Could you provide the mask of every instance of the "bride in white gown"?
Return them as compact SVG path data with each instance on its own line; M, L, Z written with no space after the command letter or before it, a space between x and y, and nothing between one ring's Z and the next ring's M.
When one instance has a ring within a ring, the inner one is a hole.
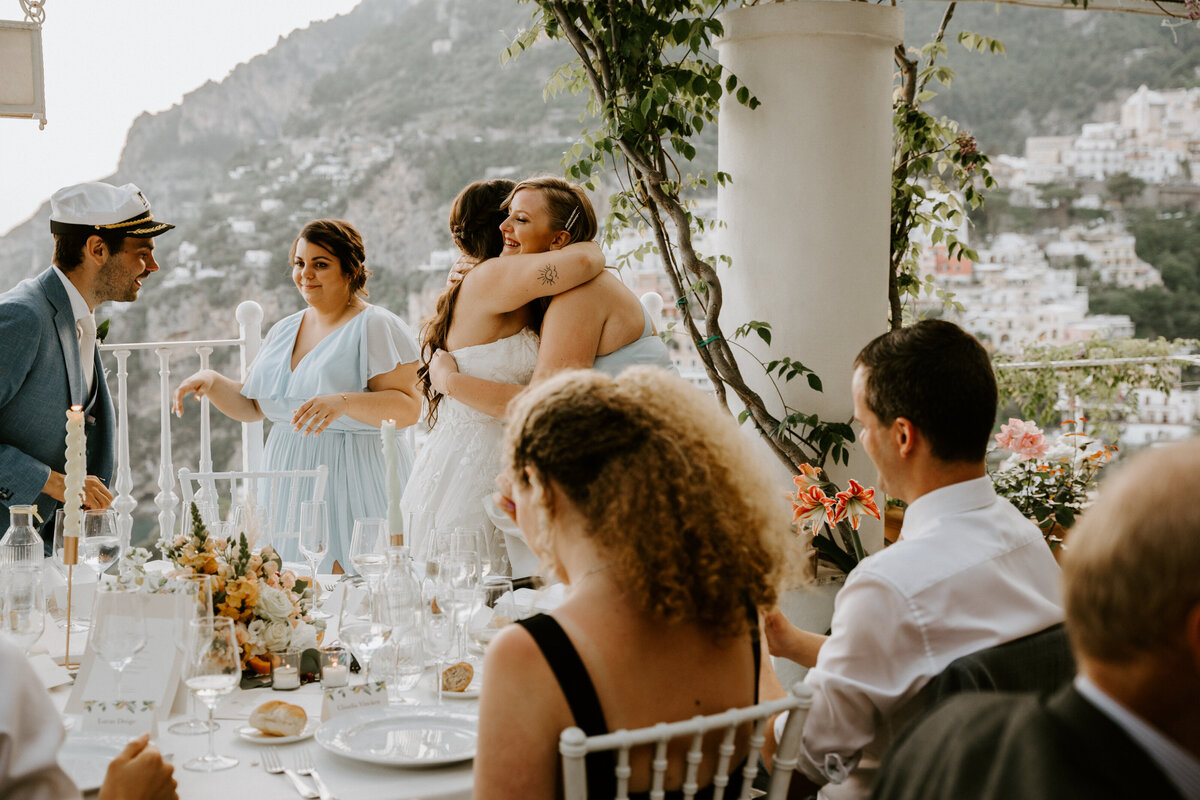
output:
M452 353L461 373L506 383L528 383L536 363L542 299L563 292L588 281L604 269L604 255L593 239L597 230L594 215L578 213L575 219L552 220L550 225L520 213L512 214L510 234L502 235L498 226L509 217L505 203L515 183L505 180L478 181L462 190L452 205L449 224L456 243L466 257L484 260L439 296L435 313L423 326L420 384L428 403L427 420L432 430L415 463L401 502L408 524L407 541L418 559L425 556L433 531L461 527L483 531L494 572L509 572L503 537L484 508L501 468L500 451L503 422L455 401L452 391L444 395L434 392L428 382L428 362L439 349Z

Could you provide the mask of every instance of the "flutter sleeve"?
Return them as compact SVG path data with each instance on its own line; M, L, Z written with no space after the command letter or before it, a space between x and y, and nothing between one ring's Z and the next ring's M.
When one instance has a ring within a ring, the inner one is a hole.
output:
M370 315L366 320L366 333L363 343L364 357L360 360L364 366L363 385L371 378L391 371L399 365L417 361L419 357L419 346L405 322L392 312L374 305L369 311Z

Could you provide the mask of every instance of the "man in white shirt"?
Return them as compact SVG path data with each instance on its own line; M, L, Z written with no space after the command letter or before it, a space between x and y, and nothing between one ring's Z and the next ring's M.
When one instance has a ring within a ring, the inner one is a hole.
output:
M43 521L42 535L49 554L54 512L65 499L65 411L75 404L85 409L87 444L87 475L84 487L84 506L105 509L113 498L106 485L113 468L115 420L96 345L95 307L106 301L130 302L137 299L143 280L159 268L153 256L154 238L174 226L153 219L148 201L133 183L118 187L103 183L86 183L61 189L51 197L50 227L55 240L54 266L0 295L0 455L0 530L8 528L10 505L37 504Z
M1074 527L1063 575L1066 623L1080 672L1073 684L1048 697L967 695L952 698L903 737L885 761L873 796L882 800L1047 800L1074 797L1102 800L1110 798L1200 799L1200 508L1193 493L1200 480L1200 441L1194 439L1181 445L1144 451L1102 483L1099 498Z
M879 336L858 355L852 390L862 446L878 469L880 489L908 504L899 542L865 559L852 571L837 598L829 638L799 630L776 611L766 617L766 632L772 652L811 667L805 681L814 689L814 704L805 725L799 771L821 789L821 798L866 798L881 757L899 730L925 707L922 689L955 658L1045 629L1060 622L1059 570L1039 530L994 490L983 461L997 410L997 389L989 357L979 342L950 322L929 320Z

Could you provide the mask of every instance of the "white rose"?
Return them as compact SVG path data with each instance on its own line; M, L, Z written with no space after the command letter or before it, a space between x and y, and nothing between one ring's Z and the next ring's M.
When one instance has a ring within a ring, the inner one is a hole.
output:
M259 646L263 645L262 638L267 623L260 619L254 619L247 627L248 642L253 645Z
M316 629L313 625L300 621L292 630L292 635L290 648L302 651L308 649L316 649L318 646Z
M273 621L266 625L262 635L262 642L269 652L279 652L289 649L289 644L291 640L292 628L287 621Z
M295 611L289 593L285 590L265 585L260 585L259 595L255 608L256 614L270 621L274 622L287 620Z

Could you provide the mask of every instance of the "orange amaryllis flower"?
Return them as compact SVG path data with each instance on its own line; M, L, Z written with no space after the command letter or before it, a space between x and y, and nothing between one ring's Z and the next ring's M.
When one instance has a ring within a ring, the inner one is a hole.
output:
M800 474L793 477L793 480L798 489L798 493L806 493L810 488L823 486L825 482L822 478L819 471L810 464L802 464L800 467Z
M881 519L879 510L874 500L875 488L866 488L851 478L849 482L849 488L836 494L836 506L831 519L831 524L835 524L848 517L853 529L858 531L862 515L870 515L877 519Z
M814 486L805 491L798 492L793 504L794 514L794 522L800 523L801 528L814 530L823 522L836 501L825 494L819 487Z

